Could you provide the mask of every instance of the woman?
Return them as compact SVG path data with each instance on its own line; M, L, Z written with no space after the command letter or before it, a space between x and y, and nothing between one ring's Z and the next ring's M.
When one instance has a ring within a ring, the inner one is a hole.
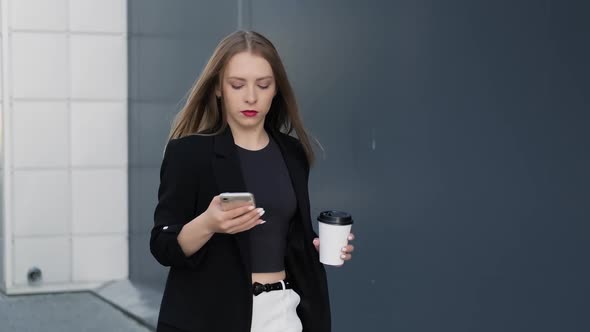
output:
M158 331L289 332L293 331L330 332L330 312L325 270L318 257L319 240L312 230L307 182L314 155L298 113L294 95L278 53L270 41L258 33L238 30L222 40L190 92L185 106L178 115L173 126L162 164L154 226L151 232L150 247L153 255L160 264L170 267L159 315ZM219 192L247 192L254 194L257 207L245 206L226 211L222 211ZM343 260L350 260L353 247L349 245L343 249ZM298 139L288 135L294 129Z

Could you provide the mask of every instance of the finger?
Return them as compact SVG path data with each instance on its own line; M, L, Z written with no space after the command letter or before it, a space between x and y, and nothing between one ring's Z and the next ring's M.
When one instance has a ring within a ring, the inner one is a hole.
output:
M265 221L261 219L261 215L257 213L251 219L246 221L231 228L229 232L233 234L236 233L242 232L250 229L258 225L265 223L267 221Z
M319 246L320 242L319 238L314 238L313 240L313 244L317 247Z
M242 232L253 228L259 225L266 223L266 221L261 219L259 218L261 217L256 216L251 220L247 222L242 225L238 226L235 231L236 233L238 232Z
M348 240L351 241L355 239L355 237L353 233L349 233Z
M221 203L220 196L218 195L216 196L214 196L211 202L211 205L215 206L219 206L221 209Z
M254 210L255 207L251 204L248 204L248 205L232 209L225 212L225 218L229 219L233 219L235 218L243 215L250 211Z
M254 218L258 219L259 218L265 213L264 209L260 208L253 210L250 212L242 215L229 221L227 227L228 225L228 229L235 229L241 226L245 223L252 220Z
M354 251L354 246L352 245L348 245L346 246L341 248L341 251L344 253L352 253L350 252Z
M351 254L343 254L340 256L342 260L347 261L351 260L352 256Z

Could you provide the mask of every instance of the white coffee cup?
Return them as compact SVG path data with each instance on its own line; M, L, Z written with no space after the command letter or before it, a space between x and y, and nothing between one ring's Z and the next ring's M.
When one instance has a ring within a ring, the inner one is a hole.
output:
M319 232L320 244L319 248L320 254L320 262L327 265L333 265L337 266L342 265L345 261L340 257L343 253L341 249L348 245L348 238L353 222L351 215L345 212L329 210L321 212L317 219L319 222Z

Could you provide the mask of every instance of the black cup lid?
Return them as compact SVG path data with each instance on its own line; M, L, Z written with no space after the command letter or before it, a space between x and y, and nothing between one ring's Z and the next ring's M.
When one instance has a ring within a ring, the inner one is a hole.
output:
M317 219L319 221L323 223L335 225L349 225L353 224L353 220L350 214L346 212L340 211L330 210L321 212Z

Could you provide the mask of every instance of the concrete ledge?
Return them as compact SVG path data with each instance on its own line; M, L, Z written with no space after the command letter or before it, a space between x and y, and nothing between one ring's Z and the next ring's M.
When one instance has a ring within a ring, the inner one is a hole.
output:
M128 280L122 280L109 283L93 291L96 295L116 308L120 310L143 325L152 329L155 331L162 294L162 291L150 286L134 283Z
M79 283L57 284L44 284L36 286L23 285L21 286L14 286L9 288L4 291L5 294L10 295L42 294L49 293L77 292L84 291L90 291L99 287L105 284L104 282L96 282L92 283Z

